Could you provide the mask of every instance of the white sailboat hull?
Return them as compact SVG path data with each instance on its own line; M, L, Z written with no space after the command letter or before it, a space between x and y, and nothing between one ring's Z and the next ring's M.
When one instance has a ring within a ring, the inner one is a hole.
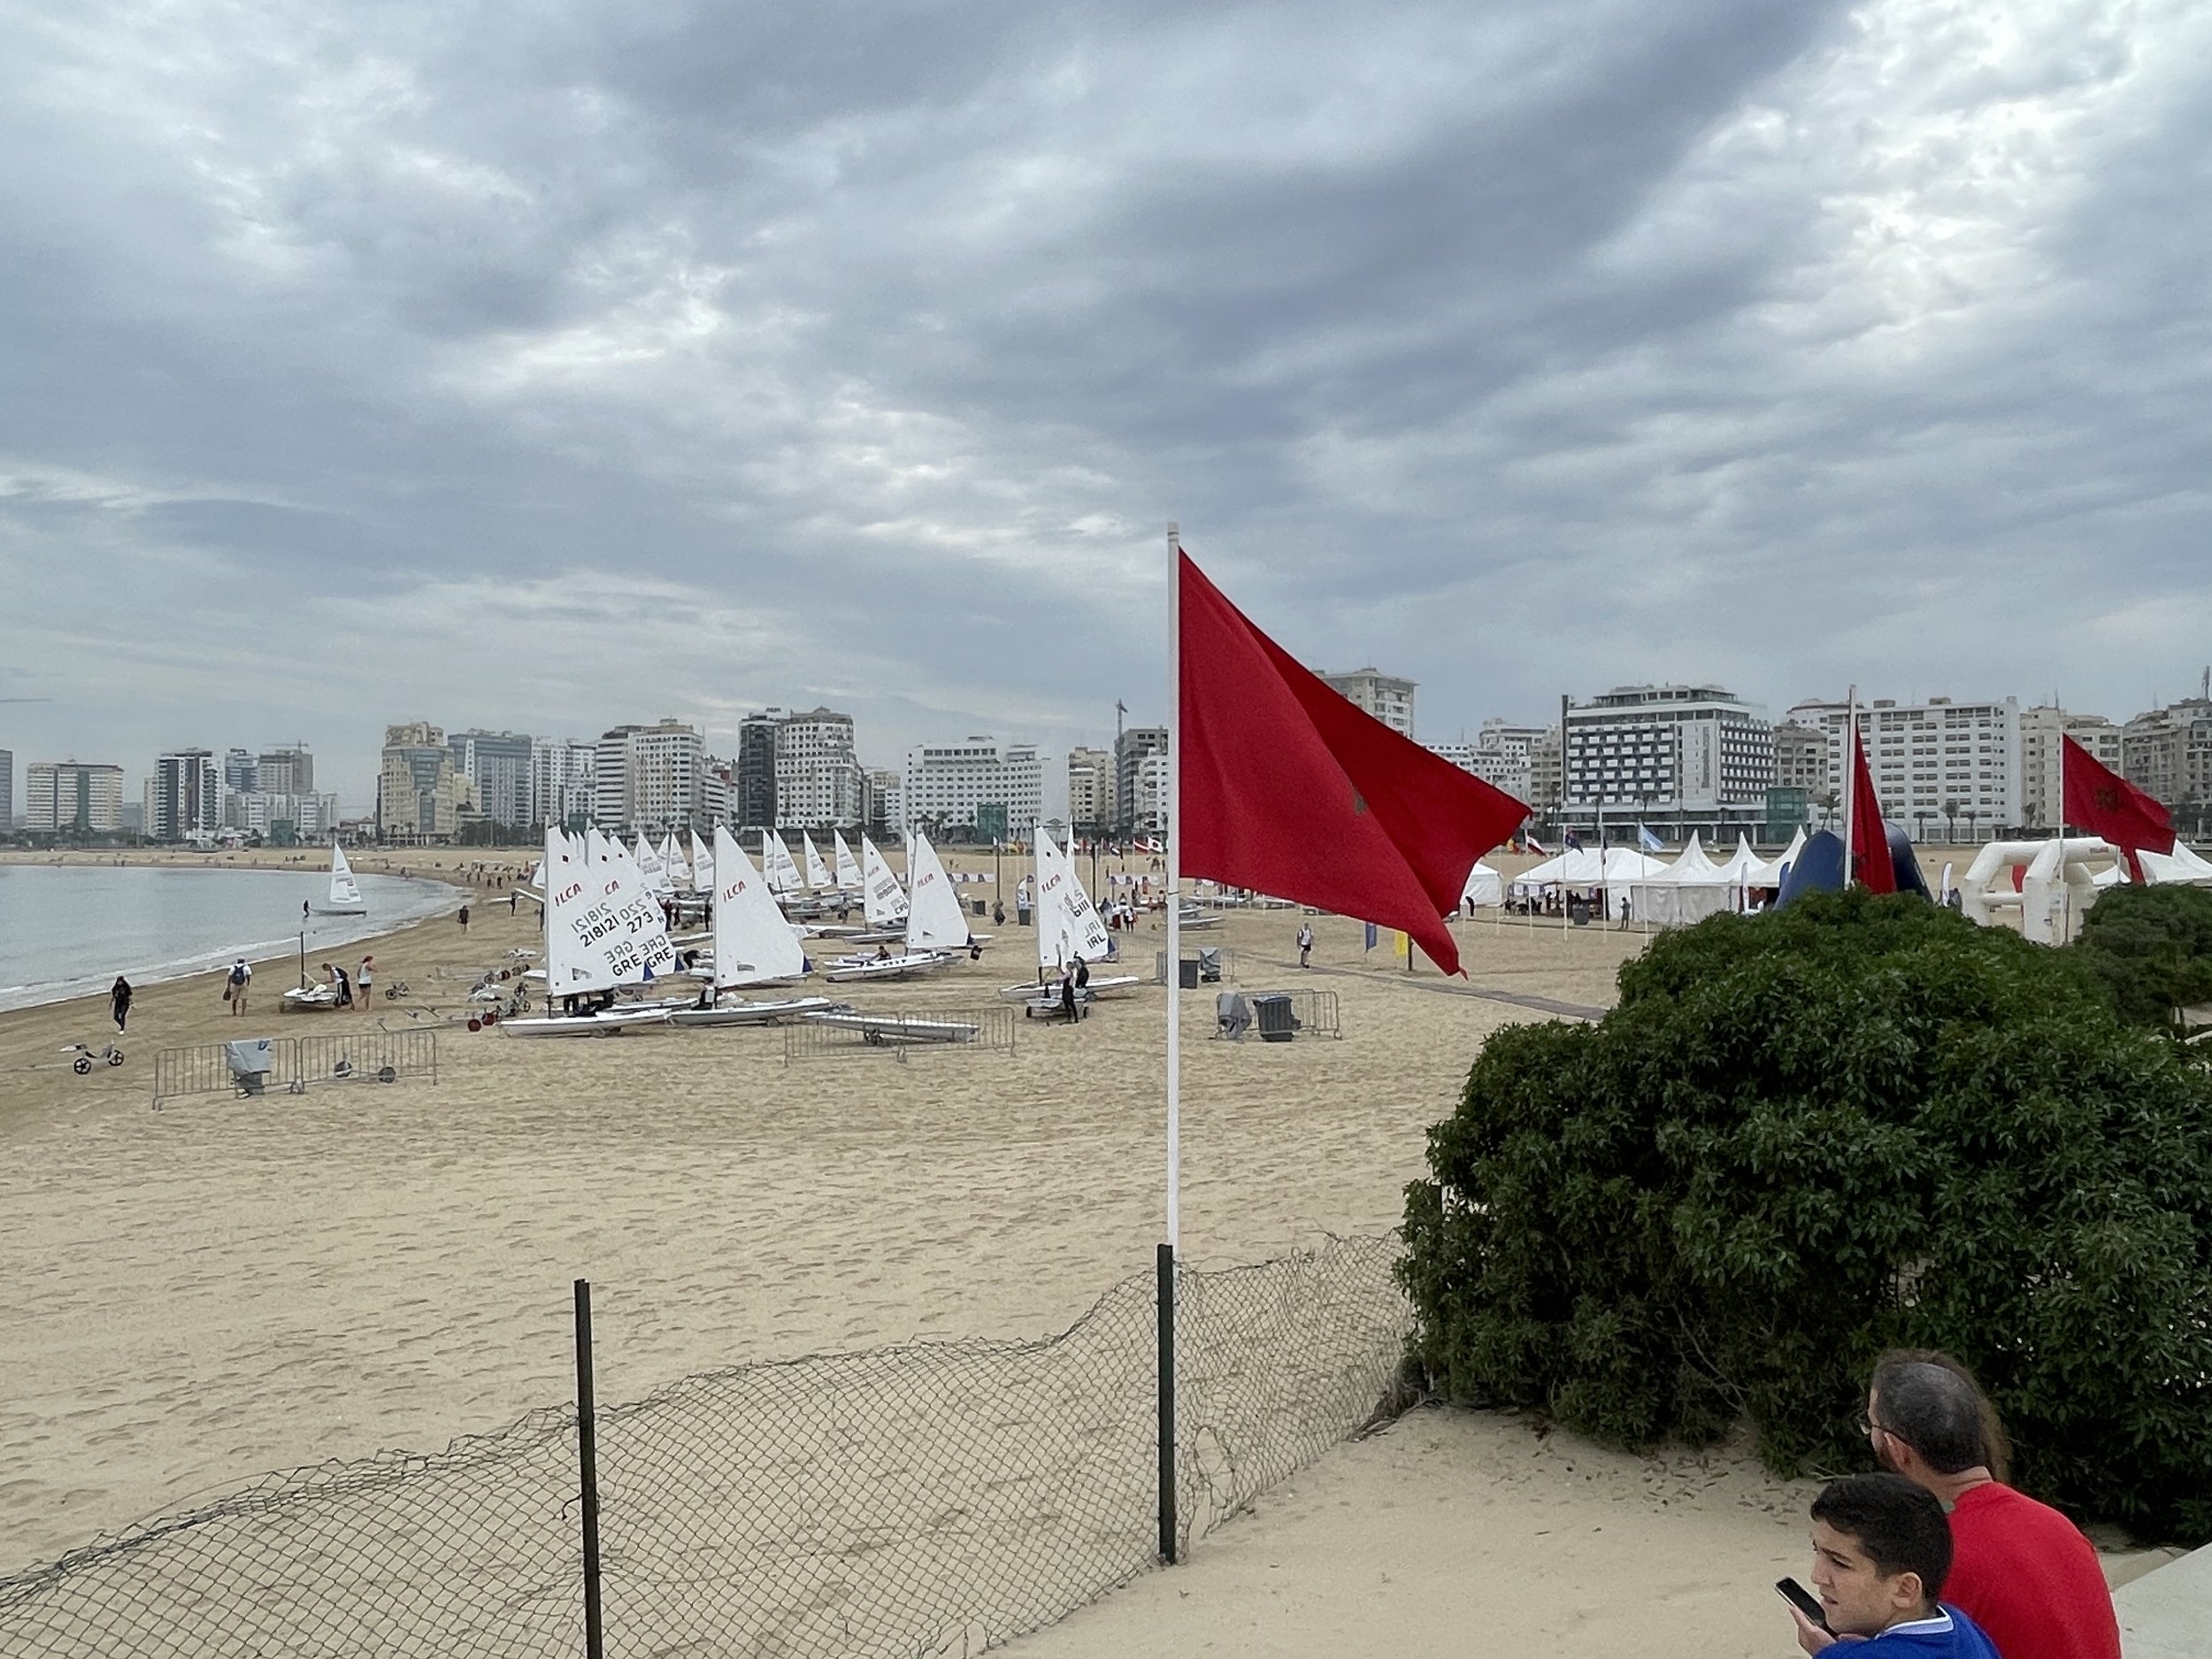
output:
M669 1019L672 1025L689 1028L706 1028L781 1024L795 1018L839 1010L839 1004L826 997L803 997L776 1001L759 1002L701 1010L696 1008L672 1011Z
M932 952L903 955L885 959L849 962L831 968L823 977L832 984L903 979L927 972L940 972L953 965L954 956Z
M511 1037L610 1036L633 1027L666 1025L672 1010L664 1008L608 1010L595 1015L524 1017L500 1021L499 1029Z
M963 1043L975 1041L981 1029L974 1024L956 1021L918 1019L865 1014L856 1011L836 1011L803 1016L810 1023L856 1031L875 1041L889 1041L904 1043Z
M1117 995L1135 989L1143 982L1136 976L1131 975L1094 976L1079 991L1079 995L1088 998ZM1028 982L1003 987L997 993L1002 1001L1017 1003L1030 1002L1041 998L1057 999L1058 992L1056 980L1048 984Z

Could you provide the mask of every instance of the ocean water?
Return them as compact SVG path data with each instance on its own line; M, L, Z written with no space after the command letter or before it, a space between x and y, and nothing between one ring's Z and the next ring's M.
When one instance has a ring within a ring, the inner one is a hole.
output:
M327 866L284 871L179 867L0 864L0 1011L53 1002L107 989L119 972L137 985L206 972L241 955L254 960L297 949L303 900L319 908L329 902ZM311 968L317 955L449 910L463 901L454 888L441 882L357 874L367 908L366 915L307 917L307 950Z

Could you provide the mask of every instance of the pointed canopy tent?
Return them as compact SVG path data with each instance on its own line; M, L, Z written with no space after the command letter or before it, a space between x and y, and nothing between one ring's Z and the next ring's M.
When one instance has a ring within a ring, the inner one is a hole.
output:
M2138 854L2147 881L2152 884L2212 885L2212 864L2198 855L2183 841L2177 838L2171 854L2162 854L2146 849Z
M1572 849L1537 865L1511 879L1510 887L1517 895L1533 895L1548 887L1593 888L1601 885L1627 887L1668 867L1660 861L1625 847L1607 848L1601 869L1596 849Z
M1724 879L1740 888L1754 885L1749 878L1763 867L1746 836L1740 833L1737 849L1726 862L1718 867Z
M1745 884L1747 887L1778 889L1782 884L1786 869L1795 864L1804 849L1807 839L1804 828L1801 826L1786 849L1776 859L1761 863L1746 876Z
M1676 861L1648 879L1632 884L1629 890L1634 912L1640 918L1660 926L1686 926L1737 907L1740 883L1709 858L1694 833Z
M1499 907L1503 901L1503 884L1501 872L1479 861L1470 872L1461 895L1461 907Z

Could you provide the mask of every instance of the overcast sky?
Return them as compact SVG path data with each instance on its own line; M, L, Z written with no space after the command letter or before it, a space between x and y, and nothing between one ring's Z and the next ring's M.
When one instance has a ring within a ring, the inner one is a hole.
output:
M1669 0L1415 4L646 4L0 3L0 748L145 766L158 748L309 740L349 808L366 807L382 725L406 718L590 736L615 721L692 717L725 753L747 707L826 702L856 716L864 759L891 765L918 740L991 730L1062 747L1164 714L1164 522L1259 624L1318 667L1377 666L1417 679L1421 736L1441 740L1627 680L1716 680L1772 707L1836 694L2049 696L2118 718L2193 689L2212 649L2208 511L2212 8L2182 0Z

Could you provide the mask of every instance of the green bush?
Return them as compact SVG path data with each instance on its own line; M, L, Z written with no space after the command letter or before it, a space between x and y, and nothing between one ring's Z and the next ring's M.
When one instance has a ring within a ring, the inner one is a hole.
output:
M2107 991L2121 1018L2129 1024L2175 1032L2174 1010L2212 1002L2212 892L2177 885L2156 887L2124 886L2106 889L2085 914L2077 942L2071 948Z
M2162 1539L2212 1539L2212 1079L2176 1045L2122 1025L2078 953L2046 949L1916 901L1852 893L1754 917L1723 916L1661 940L1620 972L1620 1004L1599 1024L1512 1027L1492 1037L1471 1071L1458 1111L1429 1133L1430 1179L1409 1187L1402 1279L1416 1309L1415 1355L1447 1398L1533 1408L1609 1442L1709 1441L1747 1417L1769 1464L1786 1473L1866 1466L1870 1450L1850 1425L1874 1356L1886 1346L1939 1347L1975 1367L2012 1431L2018 1483L2049 1500Z

